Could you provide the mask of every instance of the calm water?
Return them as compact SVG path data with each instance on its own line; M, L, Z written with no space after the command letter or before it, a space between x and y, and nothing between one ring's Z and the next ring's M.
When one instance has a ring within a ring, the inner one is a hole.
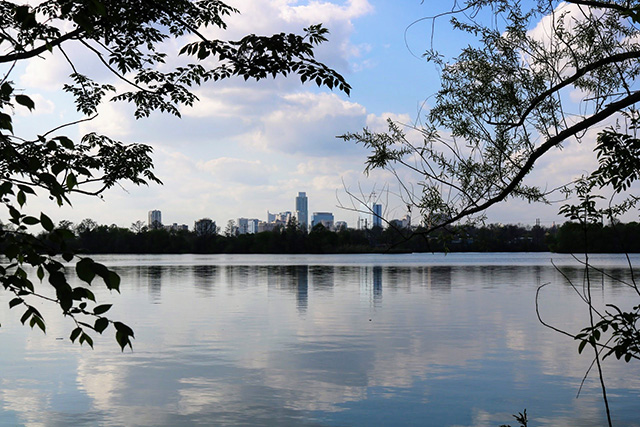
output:
M135 328L134 351L120 352L112 335L97 338L95 350L71 344L66 338L73 327L70 321L42 307L49 324L47 335L19 325L20 311L0 310L0 426L177 426L181 425L364 426L418 425L425 426L493 426L515 422L510 414L527 409L532 426L602 426L605 420L596 375L589 375L578 398L576 394L591 362L589 354L578 355L576 343L540 325L535 314L536 287L548 282L539 302L544 319L573 333L587 324L587 311L563 275L582 285L582 269L570 256L544 254L423 254L419 255L285 256L108 256L95 258L113 267L123 277L122 294L112 294L95 287L98 298L115 304L110 314ZM640 363L606 359L604 366L616 426L640 426ZM616 303L628 308L639 300L630 290L598 274L593 293L598 302ZM615 277L628 278L624 257L595 255L593 262ZM0 294L0 305L7 308L7 296ZM633 265L640 265L640 256L633 256ZM550 265L551 257L561 272Z

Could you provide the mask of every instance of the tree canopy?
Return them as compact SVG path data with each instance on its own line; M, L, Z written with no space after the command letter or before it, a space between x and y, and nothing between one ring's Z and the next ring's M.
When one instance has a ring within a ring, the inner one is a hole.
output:
M135 105L135 118L148 117L154 110L180 116L180 105L191 105L198 100L191 90L195 86L233 77L258 80L295 73L302 80L349 93L350 87L342 76L314 58L314 47L327 40L328 30L318 24L304 29L301 34L247 35L239 40L208 39L201 30L207 27L226 29L225 18L239 11L218 0L89 0L47 0L31 5L0 0L0 63L4 68L0 80L0 198L7 211L10 224L0 228L0 247L8 262L0 268L0 281L6 291L13 294L9 307L23 307L21 322L46 331L45 320L34 304L33 300L45 300L58 305L63 315L71 318L75 324L70 340L93 345L91 332L101 333L112 325L121 349L131 345L133 330L123 323L111 320L105 314L111 306L98 304L88 286L99 276L110 290L119 290L120 279L114 272L86 257L78 257L68 243L71 231L64 227L55 227L48 215L30 216L23 212L29 198L45 194L58 205L70 204L69 194L76 193L100 197L104 191L122 181L129 181L137 185L161 182L154 173L150 146L116 141L105 135L90 133L75 141L64 133L67 127L78 123L65 123L40 135L14 135L13 118L17 108L37 109L37 104L12 79L18 64L35 57L64 56L71 70L68 80L60 82L60 89L72 95L83 121L96 117L98 106L105 101L124 101ZM104 69L87 72L76 67L67 50L70 45L98 59ZM185 65L168 67L167 42L174 40L184 44L179 53L188 59ZM75 263L75 274L87 285L71 287L63 261ZM51 295L35 284L47 281L55 292ZM116 90L114 79L126 89ZM35 237L38 228L46 233Z
M421 125L415 127L420 137L409 136L399 123L389 122L389 132L377 133L366 129L360 133L343 135L345 139L363 144L371 150L365 169L386 168L396 173L398 168L406 168L419 175L418 192L407 182L400 182L407 205L417 210L427 226L426 234L462 221L482 220L487 209L509 198L520 198L530 202L548 202L550 194L558 190L575 195L574 200L560 207L560 213L579 223L583 233L582 247L587 247L591 226L607 217L612 221L635 206L639 199L628 191L640 174L638 129L640 90L636 81L640 72L640 1L571 0L557 1L468 0L456 3L450 12L431 19L449 18L454 31L464 32L473 40L454 57L448 58L436 50L437 42L423 55L440 69L441 84ZM542 323L579 341L578 352L591 347L600 379L609 425L611 421L600 360L610 355L627 361L640 359L640 304L626 310L610 304L600 311L594 307L589 273L592 268L585 254L585 282L580 285L569 282L588 309L588 326L576 334ZM542 159L567 142L593 143L597 166L593 170L568 182L551 182L546 188L528 183L527 176ZM626 285L640 297L640 287L633 277Z
M363 144L371 150L365 170L408 168L419 175L418 192L408 185L403 185L406 202L418 211L424 222L438 228L463 220L481 219L488 208L509 198L519 198L532 202L547 202L554 191L575 191L571 182L549 182L545 188L527 183L527 177L539 160L569 141L594 141L596 132L601 132L596 145L599 167L586 177L598 188L609 186L616 193L623 193L638 176L636 127L638 115L635 105L640 99L636 78L640 71L639 16L640 6L637 2L569 0L565 2L542 0L534 2L516 2L508 0L470 0L456 4L450 12L431 19L450 19L452 30L464 33L473 40L454 57L447 57L437 50L439 34L432 34L432 47L423 55L441 70L441 87L429 101L430 107L420 125L408 131L401 124L389 122L389 132L377 133L366 129L358 134L345 134L344 138ZM632 197L621 203L628 208L636 199ZM446 221L431 221L432 218L446 218Z

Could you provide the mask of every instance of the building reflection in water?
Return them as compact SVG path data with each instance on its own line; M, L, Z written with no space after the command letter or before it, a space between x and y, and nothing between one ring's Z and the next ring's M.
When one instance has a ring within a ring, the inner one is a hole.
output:
M163 271L163 266L149 266L146 272L148 287L148 291L151 299L154 304L160 303Z
M265 284L268 289L283 291L293 294L295 298L297 311L301 314L306 313L309 307L309 301L313 293L333 293L335 286L347 286L351 283L358 283L361 297L373 306L381 306L384 293L403 291L410 291L413 286L424 287L434 292L451 292L452 284L452 266L380 266L364 265L360 266L288 265L250 266L244 265L201 265L192 267L194 287L210 295L217 283L226 283L229 288L243 289L260 284ZM154 298L159 298L162 276L168 272L159 266L150 266L147 273L150 292Z
M215 265L200 265L198 266L194 266L192 271L193 273L193 282L195 287L207 295L211 293L213 289L215 284L219 281L221 273L219 267Z
M297 280L297 296L296 301L297 305L297 309L300 314L306 313L308 302L308 266L304 265L305 266L297 266L296 270Z
M382 266L373 266L373 291L374 303L379 303L382 299Z
M435 291L450 293L452 286L452 268L448 266L436 266L432 267L430 266L419 269L421 270L421 283L429 289Z
M257 283L266 283L268 289L278 290L282 290L293 293L295 296L297 309L300 314L306 313L308 305L309 283L309 267L306 265L289 265L287 266L275 266L261 267L256 273L254 278Z
M256 271L257 266L237 265L226 265L224 268L225 276L225 280L231 290L235 288L244 289L253 284L251 275Z
M360 291L361 295L366 298L375 306L381 305L382 299L383 275L383 268L380 266L360 266L356 273L359 277Z
M314 292L332 292L334 287L335 281L335 268L337 267L331 266L308 266L310 278Z

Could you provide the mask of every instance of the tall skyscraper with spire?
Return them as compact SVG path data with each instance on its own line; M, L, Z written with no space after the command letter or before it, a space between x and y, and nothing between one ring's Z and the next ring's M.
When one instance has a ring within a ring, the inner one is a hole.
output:
M296 198L296 215L299 225L301 229L307 231L308 229L308 199L305 192L299 192Z

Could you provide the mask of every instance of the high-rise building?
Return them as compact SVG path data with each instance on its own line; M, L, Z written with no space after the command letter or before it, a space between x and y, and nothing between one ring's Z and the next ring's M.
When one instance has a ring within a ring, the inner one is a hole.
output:
M152 229L156 229L161 227L162 225L161 211L159 210L152 210L148 212L148 227Z
M259 232L259 222L261 222L257 219L249 219L248 224L248 233L251 234L255 234Z
M382 227L382 205L380 204L374 203L372 206L372 226L375 227Z
M359 211L358 225L358 229L369 229L375 227L382 227L382 205L374 202L370 202L366 204L361 204Z
M238 218L237 223L237 233L240 234L248 234L248 231L249 219L245 218Z
M281 212L275 215L275 220L273 221L277 224L281 224L286 226L291 220L293 216L291 212L289 211L284 211L286 212Z
M305 192L299 192L296 198L296 215L299 225L302 230L308 230L308 199Z
M257 232L273 231L276 226L275 222L268 223L268 222L259 221L257 226L258 228Z
M173 224L164 226L164 229L171 232L188 231L188 225L184 224L180 224L174 223Z
M358 219L357 228L361 230L368 229L372 227L371 213L369 209L367 204L361 203L358 212Z
M237 223L237 234L254 234L258 232L258 225L259 221L258 219L238 218Z
M318 224L322 224L326 229L333 230L334 226L334 217L332 213L328 212L314 212L312 215L312 219L311 228Z

